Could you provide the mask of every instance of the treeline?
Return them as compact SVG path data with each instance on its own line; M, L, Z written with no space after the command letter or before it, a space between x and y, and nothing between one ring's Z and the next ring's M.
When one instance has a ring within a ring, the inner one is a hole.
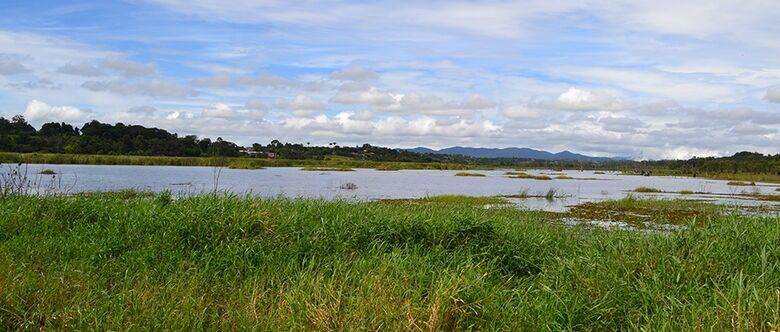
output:
M176 134L157 128L148 128L138 125L127 125L120 123L114 125L102 123L94 120L79 128L70 124L52 122L44 124L37 130L21 116L17 115L10 120L0 117L0 150L14 152L38 152L84 154L171 156L239 156L240 147L234 143L220 139L213 141L207 138L199 139L195 136L180 137Z
M729 173L756 173L780 175L780 154L768 155L752 152L740 152L728 157L718 157L694 158L686 160L665 160L650 162L649 164L654 167L667 169L684 174Z
M666 160L643 162L620 160L598 163L594 162L534 160L514 158L477 158L459 155L426 154L365 144L361 146L340 146L334 142L324 146L315 146L308 144L283 143L275 139L267 145L256 143L246 148L222 139L199 138L193 135L181 137L162 129L118 123L113 125L94 120L79 127L65 123L49 122L37 129L28 123L23 116L17 115L10 120L0 117L0 151L29 153L34 152L81 154L196 157L201 156L267 158L297 160L320 160L336 158L388 162L441 163L498 167L568 169L595 169L642 173L664 171L688 175L720 173L756 173L780 175L780 155L766 155L750 152L741 152L729 157L694 158L687 160Z
M301 160L322 160L336 156L357 160L413 162L435 162L465 164L477 164L481 160L459 156L437 155L424 155L408 151L374 146L367 144L360 146L342 146L332 143L327 146L315 146L300 144L285 143L275 140L266 145L256 143L247 149L224 139L199 138L193 135L181 137L162 129L119 123L112 125L94 120L85 124L80 128L71 124L52 122L44 124L38 129L29 124L23 116L17 115L10 120L0 117L0 151L29 153L34 152L79 154L130 155L157 156L183 156L187 157L204 156L234 157L243 156L250 157Z

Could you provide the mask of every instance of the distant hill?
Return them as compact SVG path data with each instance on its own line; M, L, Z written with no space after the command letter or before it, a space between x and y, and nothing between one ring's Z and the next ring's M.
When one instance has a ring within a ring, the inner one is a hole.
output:
M479 158L513 158L542 160L577 161L603 162L614 160L610 158L589 156L565 151L555 153L527 148L477 148L456 146L439 150L435 150L423 147L412 148L407 150L412 152L421 153L460 155Z

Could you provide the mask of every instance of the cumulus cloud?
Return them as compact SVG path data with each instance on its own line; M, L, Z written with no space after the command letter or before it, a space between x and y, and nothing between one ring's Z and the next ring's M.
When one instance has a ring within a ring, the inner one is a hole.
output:
M780 85L776 86L773 86L768 88L765 95L764 99L770 102L776 103L780 103Z
M196 95L196 92L190 88L171 81L154 80L135 82L130 82L119 80L111 80L107 81L88 81L83 83L80 87L96 92L109 92L122 95L144 95L154 97L186 97Z
M24 66L20 61L11 59L5 59L7 60L0 59L0 75L13 75L27 72L30 70Z
M136 77L147 76L153 74L157 71L157 65L153 63L140 63L126 58L122 56L110 56L103 61L102 66L105 68L117 71L128 77Z
M497 104L493 100L480 95L469 95L459 102L447 101L437 96L414 93L396 93L371 87L360 90L360 86L350 86L346 89L341 89L329 100L335 103L349 105L366 105L377 111L388 112L406 112L419 114L440 115L465 115L472 111L495 108Z
M79 64L68 63L58 68L57 72L69 75L81 76L88 77L92 77L103 76L104 74L97 66L90 64L83 63Z
M28 104L24 113L25 118L26 118L32 122L45 122L60 121L71 122L84 121L87 117L91 115L91 112L68 106L51 106L44 102L37 100L31 100Z
M347 86L347 91L341 90L329 100L332 102L349 105L367 105L381 107L388 107L399 102L400 97L386 91L382 91L374 88L369 88L365 91L358 86Z
M501 108L501 114L506 117L513 119L533 119L538 117L539 113L535 110L529 109L528 105L522 104L515 105L511 105L507 106Z
M236 112L228 105L224 103L217 103L212 105L211 105L202 111L202 115L206 117L219 118L228 119L236 117Z
M315 114L315 111L320 110L326 106L314 98L304 95L297 95L292 100L284 98L280 98L273 102L274 107L285 110L288 110L299 116L310 116Z
M619 110L624 108L624 104L622 100L616 97L609 95L571 87L567 90L559 95L557 99L551 102L544 102L539 106L548 107L565 110L604 111L612 111Z

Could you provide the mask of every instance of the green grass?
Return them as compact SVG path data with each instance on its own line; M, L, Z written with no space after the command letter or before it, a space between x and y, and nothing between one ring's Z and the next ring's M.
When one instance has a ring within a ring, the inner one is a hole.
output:
M684 195L691 195L695 193L694 191L690 190L682 190L678 192L679 194Z
M227 164L228 168L235 169L242 169L251 170L264 169L263 164L261 160L254 160L247 158L242 159L238 159L232 160Z
M403 205L278 199L263 200L210 196L173 199L165 194L154 197L120 198L96 195L87 197L12 197L0 201L0 330L560 330L777 330L780 326L780 252L778 219L712 214L706 222L689 223L689 229L666 234L606 230L555 223L552 213L483 208L460 204ZM691 203L627 200L611 203L615 207L692 208Z
M638 187L633 190L634 192L643 193L659 193L663 192L659 189L650 187L646 187L642 186L643 187Z
M57 174L54 170L50 169L44 169L40 171L39 174L44 175L55 175Z
M454 174L456 175L454 176L476 177L484 177L485 175L480 173L464 172L459 172Z

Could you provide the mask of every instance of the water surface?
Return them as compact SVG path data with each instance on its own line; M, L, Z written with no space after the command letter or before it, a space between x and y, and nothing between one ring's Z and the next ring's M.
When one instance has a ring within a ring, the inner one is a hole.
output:
M505 175L506 170L473 171L487 176L481 177L460 177L454 175L459 171L431 170L378 171L371 169L360 169L350 172L303 171L299 168L279 167L256 170L242 170L208 167L173 166L55 165L29 165L29 173L34 174L45 168L55 170L62 179L63 186L71 192L108 191L131 189L158 192L168 190L178 194L197 194L217 190L268 197L283 196L333 199L337 198L367 200L390 198L416 198L443 194L478 196L511 195L525 191L533 195L543 195L551 189L564 198L550 200L542 198L511 199L518 207L559 211L582 202L623 198L636 188L642 186L655 188L669 192L687 190L709 194L682 195L676 194L632 194L638 196L648 196L710 200L716 202L748 205L773 204L746 199L739 194L776 194L776 185L759 183L755 186L730 186L726 181L684 177L636 176L614 173L598 174L592 171L570 171L556 172L530 169L529 174L567 175L576 179L535 180L510 178ZM347 182L355 184L358 189L342 189Z

